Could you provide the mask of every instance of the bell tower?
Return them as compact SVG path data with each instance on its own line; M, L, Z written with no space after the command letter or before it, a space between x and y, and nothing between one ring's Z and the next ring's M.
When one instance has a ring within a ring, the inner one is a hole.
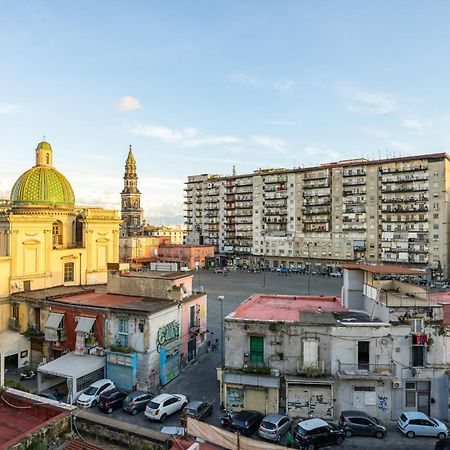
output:
M141 194L137 187L137 182L138 178L136 172L136 162L130 145L128 154L125 165L124 182L124 187L121 193L121 216L122 220L121 231L121 237L134 236L142 234L143 220L143 212L140 205L140 200Z

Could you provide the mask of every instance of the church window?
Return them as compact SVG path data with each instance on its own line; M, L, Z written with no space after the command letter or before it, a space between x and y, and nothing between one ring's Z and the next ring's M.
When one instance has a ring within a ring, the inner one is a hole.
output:
M50 162L50 158L48 152L46 155L46 163L48 166Z
M59 221L57 221L53 223L52 228L52 234L53 246L63 245L62 244L63 240L62 229L62 223Z
M74 262L64 263L64 281L65 283L74 281Z

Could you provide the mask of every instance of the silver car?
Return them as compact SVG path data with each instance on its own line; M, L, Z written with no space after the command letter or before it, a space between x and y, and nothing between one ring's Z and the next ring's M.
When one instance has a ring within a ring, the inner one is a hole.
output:
M265 439L272 441L279 442L284 434L290 429L292 422L288 416L276 413L272 413L265 416L260 425L258 432L259 436Z

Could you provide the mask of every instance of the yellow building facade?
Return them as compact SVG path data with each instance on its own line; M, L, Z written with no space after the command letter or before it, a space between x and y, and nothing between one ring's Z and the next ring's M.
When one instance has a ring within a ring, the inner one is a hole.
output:
M8 299L14 293L60 286L92 285L106 283L107 277L107 263L119 261L119 233L120 217L118 211L103 209L99 207L75 207L75 198L71 185L65 177L53 167L53 150L48 142L40 142L36 149L36 164L20 176L12 188L9 208L0 209L0 302L0 331L7 329L9 321L13 315ZM28 313L24 310L14 313L25 317Z

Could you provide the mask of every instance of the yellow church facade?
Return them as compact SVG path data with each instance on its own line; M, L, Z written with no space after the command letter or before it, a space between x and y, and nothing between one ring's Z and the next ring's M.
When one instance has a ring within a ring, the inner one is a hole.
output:
M79 207L75 205L75 198L71 185L65 177L53 167L53 150L48 142L40 142L36 149L36 164L20 176L12 188L9 208L0 211L0 332L6 330L11 319L13 306L8 303L9 296L14 293L60 286L74 286L102 284L107 282L107 263L119 261L119 226L121 221L118 211L103 209L99 207ZM18 314L25 317L29 312L22 309ZM22 329L30 320L21 320Z

